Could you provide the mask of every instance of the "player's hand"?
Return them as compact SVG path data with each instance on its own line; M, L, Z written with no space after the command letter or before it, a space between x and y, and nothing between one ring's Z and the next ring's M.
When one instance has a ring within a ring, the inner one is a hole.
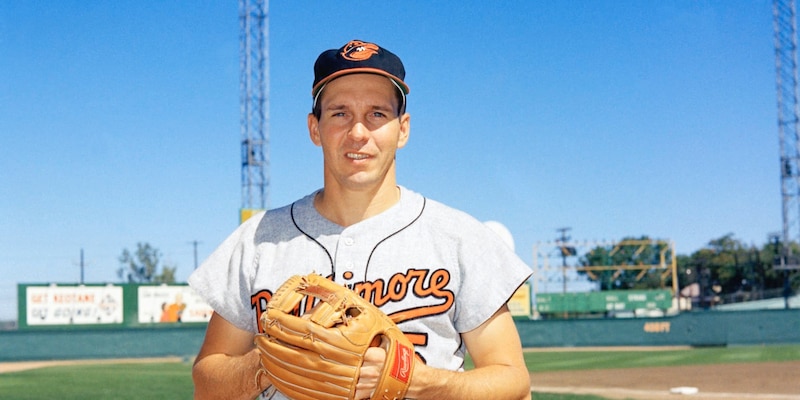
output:
M360 369L360 374L356 386L356 391L354 399L369 399L377 386L383 367L386 357L386 352L383 348L377 347L371 347L364 353L364 361Z

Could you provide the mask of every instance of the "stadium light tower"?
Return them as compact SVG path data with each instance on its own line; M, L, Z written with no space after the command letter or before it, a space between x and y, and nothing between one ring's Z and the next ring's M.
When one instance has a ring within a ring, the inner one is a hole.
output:
M792 245L800 242L800 137L798 133L799 116L798 107L797 29L795 0L773 0L773 16L774 20L778 119L780 146L781 189L782 199L782 236L779 262L774 265L775 269L782 270L784 281L784 296L785 308L789 309L789 297L791 290L788 271L800 269L797 256L793 255Z
M240 120L242 168L241 172L242 190L242 203L240 213L240 223L244 221L256 212L268 208L269 174L269 74L268 41L268 0L239 0L240 34Z

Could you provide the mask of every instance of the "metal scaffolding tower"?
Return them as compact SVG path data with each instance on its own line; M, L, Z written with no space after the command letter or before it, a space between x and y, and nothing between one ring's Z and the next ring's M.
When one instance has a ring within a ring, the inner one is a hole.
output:
M269 173L269 157L268 153L269 137L269 70L268 47L268 0L239 0L240 35L240 113L242 170L241 174L242 188L242 208L239 221L244 221L256 211L266 209L268 205Z
M800 136L798 136L798 125L800 121L798 117L798 87L796 6L794 0L773 0L773 12L775 37L776 79L780 152L782 208L782 225L781 254L774 268L782 271L784 280L784 296L785 308L789 309L789 297L791 289L789 272L800 269L800 263L797 256L793 254L792 246L800 243Z

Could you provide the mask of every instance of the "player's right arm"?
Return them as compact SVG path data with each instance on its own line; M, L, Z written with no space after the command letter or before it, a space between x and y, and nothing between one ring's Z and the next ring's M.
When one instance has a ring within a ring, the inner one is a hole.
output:
M268 380L263 374L259 374L260 382L256 382L256 374L260 367L260 359L258 351L253 344L254 334L240 329L217 314L213 313L206 332L205 338L191 372L194 383L194 398L199 400L210 399L244 399L251 400L258 396L268 385Z

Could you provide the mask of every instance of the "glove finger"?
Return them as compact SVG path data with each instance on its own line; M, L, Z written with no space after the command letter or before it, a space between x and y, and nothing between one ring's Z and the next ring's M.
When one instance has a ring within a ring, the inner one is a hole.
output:
M305 295L297 291L298 287L302 284L303 279L301 276L295 275L290 278L276 290L269 303L268 307L278 309L285 313L291 313L299 304L305 296Z
M343 364L360 365L363 353L371 343L376 334L380 334L381 332L350 332L349 327L340 329L348 329L347 332L343 332L337 327L327 329L302 318L277 314L268 316L276 322L272 324L266 324L265 333L283 342L300 348L307 349L319 354L324 354L328 358Z
M270 378L271 382L278 390L296 400L324 400L347 399L354 390L357 368L350 366L345 366L328 363L323 360L313 363L313 358L320 359L319 355L312 354L302 349L287 347L275 342L270 337L258 336L255 341L260 351L260 362Z
M375 312L365 308L358 317L342 317L340 322L334 326L327 327L316 324L313 320L313 316L298 317L284 314L279 311L273 310L267 310L264 326L265 330L273 331L286 328L302 336L310 334L323 339L344 347L363 346L369 346L376 332L381 332L386 328L392 325L381 320Z
M314 297L320 301L314 307L308 315L307 318L314 322L327 328L343 322L343 319L356 318L366 310L374 309L374 306L366 300L354 292L336 283L317 275L306 277L303 285L297 290L302 294Z
M291 380L285 380L269 371L267 373L273 386L279 391L293 400L345 400L349 399L349 395L344 395L334 394L329 392L319 391L304 385L297 384L296 382L303 382L303 378Z
M270 338L258 337L256 343L260 351L263 366L268 369L283 369L300 376L308 376L313 379L321 381L329 382L335 385L349 388L357 375L359 365L348 365L331 362L320 355L306 350L297 348L278 342Z

